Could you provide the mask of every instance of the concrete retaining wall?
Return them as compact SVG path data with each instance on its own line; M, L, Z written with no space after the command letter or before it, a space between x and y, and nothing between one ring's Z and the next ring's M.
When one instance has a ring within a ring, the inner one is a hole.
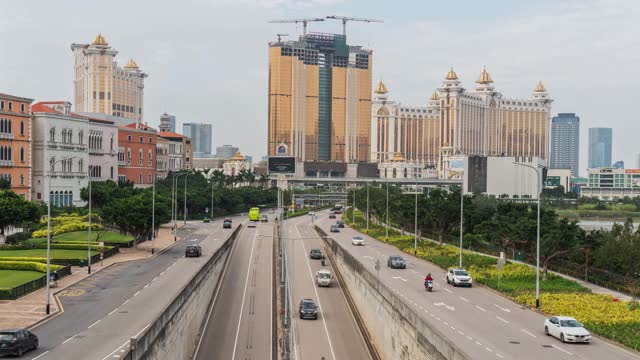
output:
M357 308L362 317L368 332L378 352L383 359L403 360L418 359L441 360L470 360L472 357L467 356L427 321L422 318L400 298L378 280L376 276L363 267L362 263L342 248L340 244L331 238L321 229L316 227L317 232L322 236L333 259L344 280L349 291L356 301Z
M188 359L192 357L215 289L220 280L220 276L227 262L233 243L241 227L238 227L226 241L193 277L166 309L155 319L147 329L131 340L131 349L129 353L121 358L134 360L151 359Z

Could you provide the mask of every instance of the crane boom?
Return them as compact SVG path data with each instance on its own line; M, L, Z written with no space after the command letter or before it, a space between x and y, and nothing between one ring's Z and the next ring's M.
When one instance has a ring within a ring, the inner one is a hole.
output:
M302 18L298 19L294 19L276 20L272 20L267 22L270 23L302 23L303 25L303 37L306 38L307 32L307 26L308 22L312 22L325 21L325 18Z
M330 19L341 20L343 25L343 35L346 36L346 23L349 21L357 21L371 23L383 23L383 21L381 20L372 19L364 18L349 17L341 16L326 16L327 19Z

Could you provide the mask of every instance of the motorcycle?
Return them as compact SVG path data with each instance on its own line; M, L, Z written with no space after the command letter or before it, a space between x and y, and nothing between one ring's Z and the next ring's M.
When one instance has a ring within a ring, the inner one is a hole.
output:
M324 266L325 266L325 259L323 259L325 258L321 259L321 265Z
M433 288L433 281L431 280L427 280L429 281L425 281L425 287L426 291L431 292L432 292Z

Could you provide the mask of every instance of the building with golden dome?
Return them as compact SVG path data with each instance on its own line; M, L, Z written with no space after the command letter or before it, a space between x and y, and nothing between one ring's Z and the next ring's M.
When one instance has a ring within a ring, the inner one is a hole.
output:
M371 140L371 159L379 163L391 162L398 151L408 161L424 168L437 167L440 172L439 177L443 177L448 161L444 157L461 156L503 156L548 159L550 118L552 100L542 82L537 85L528 99L507 98L495 90L493 79L485 67L480 74L473 92L463 88L456 72L452 68L445 76L441 85L429 98L426 104L419 106L407 106L389 98L389 89L381 82L377 85L372 103Z
M223 173L228 176L235 176L243 170L250 171L252 170L252 163L243 155L238 150L233 157L229 159L224 161L223 166Z
M118 66L115 57L119 52L111 47L103 35L98 34L91 44L72 44L71 49L74 53L74 101L76 112L81 113L99 113L131 120L141 123L144 115L144 79L148 76L138 65L135 60L129 59L123 67Z

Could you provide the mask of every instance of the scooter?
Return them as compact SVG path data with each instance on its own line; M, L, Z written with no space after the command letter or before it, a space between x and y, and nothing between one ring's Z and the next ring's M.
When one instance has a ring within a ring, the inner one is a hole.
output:
M432 292L433 288L433 281L431 280L427 280L429 281L425 281L425 287L426 291L431 292Z
M325 266L325 260L323 257L321 260L321 265L324 266Z

